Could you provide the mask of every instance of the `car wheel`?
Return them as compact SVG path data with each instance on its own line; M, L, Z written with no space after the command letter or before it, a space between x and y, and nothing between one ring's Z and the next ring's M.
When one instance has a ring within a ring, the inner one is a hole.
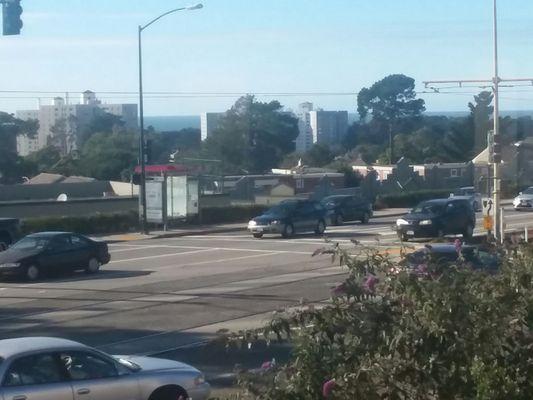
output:
M369 222L370 218L370 214L368 213L364 213L362 218L361 221L362 224L367 224Z
M473 236L474 230L474 226L472 225L468 225L463 233L463 238L467 239L471 239Z
M39 279L40 278L41 272L38 266L34 265L31 265L26 268L25 272L25 276L27 280L31 281L35 281Z
M289 238L293 236L294 234L294 228L292 224L289 224L285 225L282 231L282 237L285 238Z
M337 214L335 218L335 222L334 222L336 226L343 225L344 221L343 216L341 214Z
M256 238L261 238L263 237L263 233L253 233L253 237Z
M97 273L100 269L101 264L99 260L95 258L91 258L88 262L85 272L89 274L93 274Z
M315 234L320 235L324 234L326 228L325 224L323 220L319 220L315 229Z
M150 396L149 400L185 400L189 397L185 390L179 387L170 386L168 387L163 387L158 389Z

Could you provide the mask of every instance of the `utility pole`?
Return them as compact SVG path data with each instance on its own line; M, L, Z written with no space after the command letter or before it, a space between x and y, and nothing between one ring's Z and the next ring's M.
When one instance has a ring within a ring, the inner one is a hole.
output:
M492 187L493 205L494 209L493 216L495 238L498 242L502 241L504 236L503 225L500 221L501 189L501 139L499 117L499 87L502 82L509 82L513 83L522 82L527 82L533 85L533 78L519 78L503 79L499 76L498 43L498 35L497 0L493 0L493 25L494 75L492 79L461 80L450 80L424 81L426 88L430 88L439 93L438 85L451 84L457 84L460 89L465 83L485 85L492 85L494 96L494 110L493 117L494 121L493 132L493 146L489 149L491 158L488 163L492 163L493 173L493 183Z

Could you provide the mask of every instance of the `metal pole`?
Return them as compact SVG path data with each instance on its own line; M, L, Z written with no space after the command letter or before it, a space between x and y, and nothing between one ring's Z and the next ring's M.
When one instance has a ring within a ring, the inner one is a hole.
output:
M138 26L138 50L139 72L139 105L140 125L139 146L139 150L141 170L140 191L141 191L139 199L141 203L142 210L141 225L141 232L145 234L149 234L147 219L146 189L146 177L145 154L144 120L143 97L142 65L142 27Z
M499 86L498 55L498 43L497 20L497 0L493 0L494 10L493 16L494 34L494 76L493 80L494 86L494 136L499 137L499 111ZM501 181L500 172L500 163L496 162L493 162L493 199L495 230L495 240L500 243L503 238L503 232L501 231L500 216L500 185Z

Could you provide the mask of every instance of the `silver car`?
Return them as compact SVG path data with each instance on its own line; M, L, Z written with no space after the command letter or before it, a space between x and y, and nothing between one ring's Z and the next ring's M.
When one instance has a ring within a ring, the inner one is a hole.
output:
M520 192L518 196L513 200L513 205L515 210L529 210L533 209L533 187L528 187L527 189L522 192Z
M189 365L169 360L145 357L112 356L73 341L63 339L39 337L23 338L0 340L0 399L7 400L176 400L181 399L206 400L210 393L210 387L204 380L202 373Z
M468 198L471 204L474 211L481 211L482 207L482 197L480 193L476 192L475 188L472 186L470 187L462 187L456 190L450 194L450 198L454 197Z

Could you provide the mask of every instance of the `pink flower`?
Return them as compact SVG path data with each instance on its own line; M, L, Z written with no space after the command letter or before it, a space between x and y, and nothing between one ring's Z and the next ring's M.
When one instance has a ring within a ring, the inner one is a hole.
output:
M454 242L455 249L458 254L460 254L462 249L462 243L460 239L456 239Z
M261 369L265 371L267 371L275 367L276 362L275 359L270 360L272 361L266 361L261 365Z
M330 379L323 384L322 391L323 397L326 398L330 397L336 385L336 383L334 379Z
M332 294L335 296L342 296L342 295L346 294L346 287L345 283L341 283L332 289Z
M379 282L379 279L373 275L369 275L366 279L363 286L364 286L364 290L369 293L374 293L376 284Z

